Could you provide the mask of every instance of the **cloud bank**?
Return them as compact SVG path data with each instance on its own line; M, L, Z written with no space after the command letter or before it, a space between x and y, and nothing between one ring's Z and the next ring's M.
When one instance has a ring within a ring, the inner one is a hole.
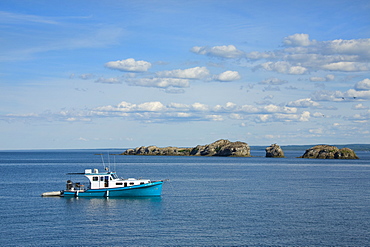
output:
M370 71L370 39L358 39L346 40L340 39L328 41L323 41L311 40L308 34L299 33L283 38L283 48L272 51L260 52L256 51L246 52L239 49L233 45L217 46L212 47L202 46L196 46L191 49L192 53L227 59L246 59L254 63L262 60L266 61L256 65L254 69L260 69L285 74L299 75L319 70L328 71L353 72Z

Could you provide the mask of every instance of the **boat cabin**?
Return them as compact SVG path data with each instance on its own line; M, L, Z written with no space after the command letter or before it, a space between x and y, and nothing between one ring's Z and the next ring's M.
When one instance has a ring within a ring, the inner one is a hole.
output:
M85 169L85 173L78 173L83 175L88 178L89 182L88 188L84 188L84 185L78 183L74 183L68 179L66 188L67 187L68 192L69 191L79 190L94 189L118 188L124 187L128 187L150 183L152 182L148 179L137 179L133 178L123 179L117 176L116 172L112 172L108 171L101 172L97 169Z
M90 183L90 189L110 188L114 188L125 187L150 183L150 180L146 179L140 179L130 178L126 179L118 178L116 172L101 172L100 173L98 169L91 170L93 169L86 169L84 175L89 179Z

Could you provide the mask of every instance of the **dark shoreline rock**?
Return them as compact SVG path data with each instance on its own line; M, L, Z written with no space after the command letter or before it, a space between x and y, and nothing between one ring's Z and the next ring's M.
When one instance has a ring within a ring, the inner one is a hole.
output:
M160 148L156 146L152 146L144 147L146 146L142 146L134 149L128 149L121 155L160 155L179 156L185 156L189 155L192 149L193 148L186 148L170 147Z
M322 159L359 159L358 157L353 150L348 148L344 148L340 149L334 146L326 145L318 145L306 150L304 154L298 158Z
M144 146L133 149L129 149L122 153L122 155L157 155L180 156L221 156L244 157L250 157L250 148L248 144L244 142L236 141L238 142L233 142L226 140L222 139L207 145L199 145L193 148L189 148L167 147L161 148L154 146L150 146L146 147Z
M284 153L282 149L279 145L275 144L273 144L269 147L268 147L265 149L266 153L266 157L279 158L283 158L285 157Z

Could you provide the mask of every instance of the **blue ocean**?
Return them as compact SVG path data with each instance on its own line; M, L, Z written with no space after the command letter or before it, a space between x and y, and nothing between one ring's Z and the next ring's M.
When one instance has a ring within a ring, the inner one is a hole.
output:
M253 158L212 157L121 156L109 154L122 152L120 150L49 150L45 151L0 151L1 190L0 239L1 246L370 246L370 152L356 152L360 160L312 160L294 158L302 155L304 151L285 151L287 158L265 158L263 150L252 151ZM77 198L41 197L42 192L63 190L68 179L85 181L84 177L65 175L70 172L82 172L87 168L104 168L99 153L104 153L104 163L123 177L149 178L153 180L166 179L161 198Z

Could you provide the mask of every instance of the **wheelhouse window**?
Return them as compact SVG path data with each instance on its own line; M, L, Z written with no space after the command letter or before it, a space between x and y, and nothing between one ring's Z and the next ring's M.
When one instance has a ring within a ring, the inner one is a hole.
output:
M117 174L114 173L110 175L114 178L112 179L117 179L118 178Z
M93 181L98 181L98 177L96 176L94 176L93 179Z

